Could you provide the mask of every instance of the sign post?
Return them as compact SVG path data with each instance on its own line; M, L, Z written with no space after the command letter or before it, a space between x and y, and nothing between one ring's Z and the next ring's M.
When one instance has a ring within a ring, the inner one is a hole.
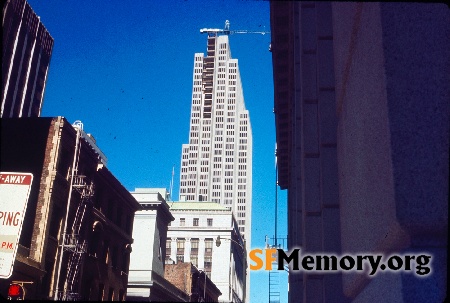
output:
M7 279L12 275L15 258L24 218L32 183L33 175L30 173L0 172L0 278Z

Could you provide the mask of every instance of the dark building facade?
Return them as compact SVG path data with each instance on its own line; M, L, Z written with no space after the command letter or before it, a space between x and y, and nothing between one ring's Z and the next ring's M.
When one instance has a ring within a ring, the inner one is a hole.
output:
M12 276L6 280L0 280L0 294L5 297L10 281L23 281L26 292L25 300L44 299L125 300L128 280L128 271L132 240L133 219L135 211L142 208L105 166L106 159L93 142L92 138L82 131L81 124L74 128L64 117L50 118L11 118L1 119L1 155L0 170L12 172L31 172L34 176Z
M6 0L3 5L3 20L2 27L3 31L2 46L2 81L1 110L0 117L39 117L41 112L45 88L54 41L47 30L41 22L40 19L34 12L26 0Z
M279 187L288 190L288 243L290 248L301 247L303 253L329 253L340 254L377 253L385 255L425 253L432 256L432 273L421 277L405 271L379 273L374 277L364 273L311 274L291 270L289 274L289 302L444 302L447 290L448 215L450 60L450 11L445 4L408 3L271 1L271 25L275 112Z

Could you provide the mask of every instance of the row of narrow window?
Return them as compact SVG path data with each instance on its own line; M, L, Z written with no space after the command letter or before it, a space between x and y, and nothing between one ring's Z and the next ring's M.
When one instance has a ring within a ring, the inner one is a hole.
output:
M180 218L179 221L179 226L186 226L186 218ZM199 226L199 218L193 218L192 225L193 226ZM208 227L212 227L213 225L213 219L211 218L207 218L207 225Z
M204 264L204 271L210 279L211 277L212 263L212 259L213 239L209 238L210 239L205 239ZM199 239L191 239L190 261L194 266L198 267L198 259ZM176 240L177 245L176 254L176 262L184 262L185 244L185 239L180 238ZM171 240L167 238L166 245L166 260L169 260L171 253Z

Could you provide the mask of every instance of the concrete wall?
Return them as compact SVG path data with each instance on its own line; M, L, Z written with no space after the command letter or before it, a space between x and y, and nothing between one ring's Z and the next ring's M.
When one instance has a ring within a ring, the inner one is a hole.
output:
M307 2L271 1L271 22L275 101L280 187L288 189L288 231L290 248L299 247L305 252L370 253L392 254L425 253L432 256L432 274L421 278L410 272L382 273L370 278L367 274L346 273L341 275L308 275L301 272L291 272L289 276L289 302L442 302L446 295L448 216L448 165L450 78L450 15L448 7L442 4L406 3Z
M339 195L341 211L342 249L347 252L381 252L385 254L405 252L426 252L433 255L433 275L420 279L410 274L381 274L372 280L364 275L343 275L344 293L355 302L377 301L416 302L427 300L440 303L445 295L448 210L448 145L449 57L449 9L442 4L333 3L333 23L338 127L337 136L339 175Z
M156 216L157 210L141 210L136 212L134 220L133 237L134 241L133 250L130 256L130 279L134 279L134 270L146 270L150 271L153 270L154 248L155 244L157 247L160 243L154 243L156 226ZM157 273L163 276L163 271Z
M133 240L134 238L133 250L130 257L129 289L133 300L138 299L148 299L151 292L156 289L151 289L152 284L156 282L152 280L155 273L162 279L164 275L165 242L167 235L167 225L173 218L169 213L167 205L163 197L167 194L166 189L138 188L130 194L142 205L143 209L136 212L134 218Z
M340 207L338 197L336 134L337 121L336 117L333 56L333 35L331 23L331 3L310 3L292 2L292 9L296 12L292 17L292 29L295 34L289 42L293 55L291 101L292 114L291 123L293 130L291 140L291 162L288 197L289 217L289 248L301 248L301 254L325 252L337 254L341 253L340 238ZM291 271L289 276L290 288L289 302L312 302L343 301L340 274L332 274L322 275Z

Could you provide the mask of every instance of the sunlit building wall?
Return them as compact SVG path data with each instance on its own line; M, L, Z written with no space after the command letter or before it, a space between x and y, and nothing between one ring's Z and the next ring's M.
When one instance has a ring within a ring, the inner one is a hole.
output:
M232 58L230 49L228 36L209 35L207 41L207 54L196 53L194 59L192 101L190 121L189 143L182 146L182 152L180 182L180 201L210 201L218 203L232 210L237 220L240 231L250 246L251 232L252 174L252 136L249 113L245 106L242 85L239 71L238 60Z
M168 228L165 252L166 263L171 264L177 263L190 262L198 269L206 274L222 293L218 302L246 302L247 278L247 261L244 241L238 230L238 225L231 210L217 203L196 201L194 202L175 202L169 203L171 213L175 219ZM220 243L216 243L217 237L221 237Z

